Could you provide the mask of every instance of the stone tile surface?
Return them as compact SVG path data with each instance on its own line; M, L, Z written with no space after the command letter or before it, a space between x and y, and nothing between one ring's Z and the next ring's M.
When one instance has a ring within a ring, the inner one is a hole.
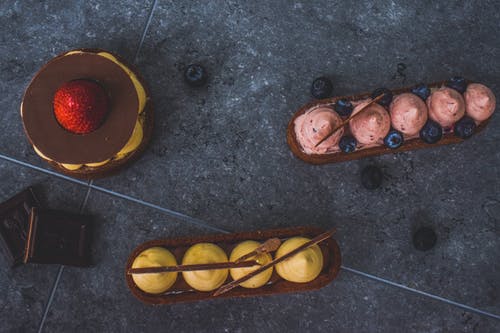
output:
M49 168L34 152L25 136L19 113L19 109L24 91L32 78L41 67L53 57L70 49L86 47L100 48L115 52L132 61L138 46L150 7L151 1L117 1L111 2L99 0L85 1L68 1L63 4L59 1L21 1L5 0L0 3L0 20L4 28L0 34L0 71L2 79L0 83L0 101L3 110L0 114L0 140L9 144L0 145L0 153Z
M487 84L500 96L497 60L500 53L498 37L491 34L499 18L493 2L432 4L393 3L364 1L351 6L328 2L207 2L205 6L160 0L139 59L139 66L152 88L156 120L155 136L146 155L123 174L95 183L185 213L222 228L235 231L278 226L309 224L338 227L346 262L356 268L499 313L499 248L500 170L496 166L500 160L496 142L499 138L499 116L495 115L486 131L462 144L324 166L310 166L293 157L285 142L285 128L293 112L309 99L308 90L313 78L325 73L333 78L337 95L368 91L380 86L396 87L440 80L458 74ZM410 243L412 230L423 224L435 227L439 237L438 247L427 255L414 251ZM192 62L204 63L211 75L208 86L193 90L182 82L182 68ZM386 178L382 189L371 192L361 187L359 179L361 169L370 163L383 167Z
M58 265L49 265L31 264L10 268L4 257L0 256L0 302L0 317L2 321L0 332L28 332L36 331L40 321L58 270ZM2 179L2 186L0 186L0 202L3 202L29 186L33 187L41 203L45 207L73 212L78 212L80 204L84 199L86 191L84 186L76 185L62 180L58 180L40 173L0 160L0 179Z
M500 117L496 114L485 131L462 144L323 166L310 166L293 157L287 146L284 131L294 111L309 100L309 85L316 76L327 75L333 79L336 95L355 94L383 86L396 87L440 80L459 74L486 84L500 97L500 40L496 33L500 16L497 1L400 2L372 1L345 2L315 1L219 1L191 2L159 0L137 64L151 88L156 120L154 137L146 154L123 173L111 178L98 181L94 184L193 216L228 232L300 225L337 226L344 265L500 315L500 250L500 154L496 146L500 136ZM321 292L239 300L225 300L161 307L144 306L129 293L123 279L123 264L132 249L145 240L211 232L140 205L92 190L87 212L96 217L97 227L94 252L95 266L89 269L65 268L46 322L45 331L150 331L154 330L264 332L286 329L290 331L429 332L498 332L498 322L346 272ZM18 111L23 91L36 71L54 55L75 47L102 47L133 60L152 1L73 1L68 3L6 0L0 3L0 21L9 27L0 33L1 75L0 154L45 167L25 140ZM0 317L10 317L0 327L0 331L36 331L58 268L54 266L32 266L0 272ZM51 207L78 209L86 188L6 162L0 162L0 201L33 183ZM436 247L428 252L417 252L411 245L411 233L421 225L433 226L439 238ZM182 71L188 63L202 63L210 73L208 85L194 90L183 82ZM369 163L382 167L385 179L381 188L370 192L360 185L360 172Z

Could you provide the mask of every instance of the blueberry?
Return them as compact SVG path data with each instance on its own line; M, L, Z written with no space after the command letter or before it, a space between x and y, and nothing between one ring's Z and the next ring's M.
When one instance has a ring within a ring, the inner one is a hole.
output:
M347 117L351 114L353 110L353 106L351 102L347 100L343 99L339 99L335 104L334 108L335 110L340 116Z
M429 250L435 246L437 239L436 232L435 234L434 230L428 227L421 227L414 233L413 238L413 244L416 249L421 251L425 251Z
M369 165L362 170L361 177L361 182L363 186L367 189L372 190L379 188L381 186L383 178L383 174L381 170L377 167L373 165Z
M318 99L322 99L330 97L332 95L333 87L331 80L325 77L319 77L314 80L311 86L311 93L314 98Z
M208 75L204 67L198 64L192 64L187 66L184 72L184 78L187 83L192 86L196 87L201 86L206 83Z
M458 120L454 126L454 134L459 137L463 139L467 139L473 135L476 127L476 125L473 119L467 116L463 116L459 121Z
M430 90L428 86L422 83L421 83L417 85L410 91L414 94L420 97L421 98L425 101L430 95Z
M358 144L356 140L353 136L347 135L340 138L339 146L341 151L342 150L345 153L351 153L356 150L356 145Z
M373 99L382 94L384 94L384 95L377 103L382 106L387 107L389 106L392 100L393 96L392 92L389 89L385 88L378 88L372 92L371 97Z
M466 90L467 85L466 80L462 77L457 76L451 78L447 81L446 81L445 85L450 88L457 90L459 93L463 94Z
M430 119L428 119L426 123L422 129L420 131L420 138L425 142L429 144L432 144L438 142L442 137L442 133L443 131L441 126L436 122Z
M395 149L400 147L404 142L403 134L395 129L391 129L387 136L384 139L384 144L388 147L392 149Z

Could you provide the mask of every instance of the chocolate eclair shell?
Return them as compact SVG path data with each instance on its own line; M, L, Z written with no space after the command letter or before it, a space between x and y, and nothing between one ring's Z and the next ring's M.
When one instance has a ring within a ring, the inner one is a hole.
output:
M78 53L60 55L49 62L37 73L26 90L21 109L21 114L26 134L31 142L44 156L59 163L76 164L83 164L107 160L120 151L127 143L131 136L138 117L139 102L136 90L128 74L115 62L94 52L82 52ZM71 133L60 126L53 113L53 98L56 91L63 83L78 79L86 79L95 80L104 87L108 94L110 102L110 109L103 124L96 130L88 134L82 135Z

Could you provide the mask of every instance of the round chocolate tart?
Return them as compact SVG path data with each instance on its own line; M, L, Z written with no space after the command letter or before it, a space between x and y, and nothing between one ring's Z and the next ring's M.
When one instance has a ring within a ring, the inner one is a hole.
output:
M25 132L35 151L53 167L60 172L74 177L88 179L104 177L117 172L143 152L152 134L153 122L152 107L147 88L143 80L132 67L121 58L107 51L98 49L78 49L63 53L50 61L35 75L25 92L21 106L21 115ZM92 80L103 87L109 100L109 108L102 124L95 130L86 134L76 134L62 127L54 114L54 96L59 87L68 82L76 80ZM139 134L140 143L135 142L132 149L125 149L133 140L138 126L142 127L142 139Z

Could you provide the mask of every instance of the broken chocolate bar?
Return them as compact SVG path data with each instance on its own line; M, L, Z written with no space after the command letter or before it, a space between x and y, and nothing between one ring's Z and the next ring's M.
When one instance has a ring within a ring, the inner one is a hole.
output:
M11 267L21 264L23 261L26 240L29 224L29 215L33 207L40 207L39 203L32 189L30 187L6 201L0 204L0 248Z
M30 215L30 222L25 254L24 261L26 263L60 264L74 266L90 266L90 233L91 224L88 216L73 214L56 210L45 210L33 208Z

